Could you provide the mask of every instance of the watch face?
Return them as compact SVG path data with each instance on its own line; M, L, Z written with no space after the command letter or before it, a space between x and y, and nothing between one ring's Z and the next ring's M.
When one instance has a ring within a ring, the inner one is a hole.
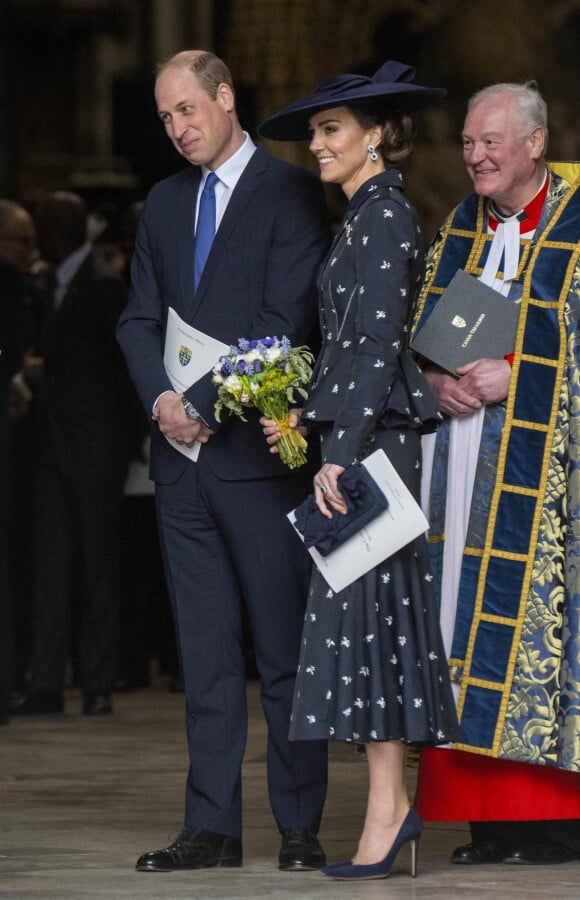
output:
M190 418L198 418L198 414L192 403L184 397L182 399L182 403L187 416Z

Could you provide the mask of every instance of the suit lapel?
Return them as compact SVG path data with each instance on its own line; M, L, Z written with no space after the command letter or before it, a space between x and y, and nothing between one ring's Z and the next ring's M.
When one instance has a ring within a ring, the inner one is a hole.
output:
M264 148L258 147L239 179L230 199L215 236L193 303L192 315L194 315L205 297L211 284L212 277L219 268L222 257L227 248L232 234L240 222L248 203L260 184L260 176L266 169L268 162L268 156ZM193 249L191 255L191 293L193 290Z
M92 264L91 259L91 253L83 261L81 265L68 285L58 308L55 312L54 317L57 329L70 314L79 300L83 293L82 286L86 282L88 273Z
M192 170L192 177L186 181L179 194L176 213L177 217L177 232L179 276L181 298L186 319L193 315L194 299L194 258L195 236L195 212L199 187L201 179L201 170L196 167Z

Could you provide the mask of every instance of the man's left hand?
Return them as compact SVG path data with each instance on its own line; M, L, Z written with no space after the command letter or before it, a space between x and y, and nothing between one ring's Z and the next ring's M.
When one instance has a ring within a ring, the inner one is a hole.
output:
M479 400L484 405L500 402L506 398L508 394L511 374L511 366L507 360L484 358L462 366L456 370L461 377L460 383L463 390Z

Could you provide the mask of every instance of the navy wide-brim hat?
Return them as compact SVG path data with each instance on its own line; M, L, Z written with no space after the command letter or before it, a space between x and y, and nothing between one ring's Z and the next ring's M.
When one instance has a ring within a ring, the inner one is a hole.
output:
M263 137L275 140L297 141L309 139L309 119L317 111L343 106L360 101L381 101L381 105L388 105L405 113L414 112L432 103L446 94L446 90L441 88L429 88L414 84L415 68L390 59L371 77L355 74L346 74L332 77L323 81L316 86L312 94L289 105L262 122L258 127L258 133Z

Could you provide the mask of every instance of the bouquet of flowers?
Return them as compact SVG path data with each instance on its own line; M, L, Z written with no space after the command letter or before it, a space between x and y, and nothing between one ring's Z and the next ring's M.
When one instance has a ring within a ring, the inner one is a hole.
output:
M295 393L305 398L307 394L303 386L309 382L312 374L313 355L306 346L293 348L288 338L267 337L259 340L240 339L237 345L231 347L229 353L220 357L212 372L212 379L217 388L218 398L215 408L216 417L219 422L223 408L245 420L244 407L254 407L278 424L282 433L278 448L281 460L292 469L306 462L307 443L298 429L289 427L289 407L296 402Z

